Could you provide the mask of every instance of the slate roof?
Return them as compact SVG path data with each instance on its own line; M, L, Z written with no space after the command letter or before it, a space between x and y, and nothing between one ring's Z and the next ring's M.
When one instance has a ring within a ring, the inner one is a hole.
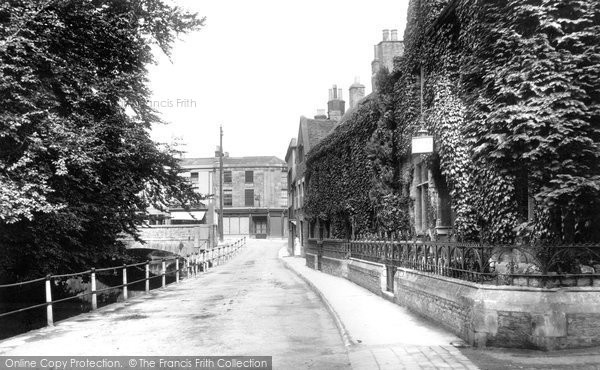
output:
M303 116L300 119L300 128L298 138L298 145L302 144L304 148L304 153L308 153L312 148L332 131L336 125L336 122L328 119L310 119Z
M239 167L272 167L287 166L286 162L275 156L248 156L244 157L223 157L223 164L224 168ZM218 157L211 157L207 158L183 158L180 165L184 168L211 168L219 166L219 162Z

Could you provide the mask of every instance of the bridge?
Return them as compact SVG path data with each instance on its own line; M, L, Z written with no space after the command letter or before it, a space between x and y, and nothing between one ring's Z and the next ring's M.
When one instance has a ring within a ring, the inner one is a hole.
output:
M446 369L569 368L576 364L582 367L600 363L600 353L594 349L555 353L504 349L487 350L468 347L456 335L396 304L343 278L307 267L305 258L285 257L285 240L250 240L215 254L221 259L208 268L202 260L186 261L174 269L171 285L161 274L156 278L161 284L155 289L141 290L123 297L119 301L64 320L55 320L51 326L0 341L0 356L50 355L89 356L93 355L178 356L203 355L265 355L273 357L273 369L357 369L442 368ZM48 311L44 304L42 315Z
M122 239L128 249L143 248L147 248L161 250L184 256L195 254L203 250L207 250L213 248L217 245L217 225L207 224L195 224L191 225L148 225L139 229L140 237L146 243L141 243L128 236Z

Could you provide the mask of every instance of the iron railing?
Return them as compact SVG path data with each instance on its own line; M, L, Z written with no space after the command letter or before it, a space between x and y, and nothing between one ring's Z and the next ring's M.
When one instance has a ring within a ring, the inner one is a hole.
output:
M323 256L328 256L341 259L350 258L380 263L392 267L408 268L430 274L445 276L482 284L527 286L548 288L570 286L600 286L600 244L584 244L562 245L547 244L527 245L491 245L478 243L402 241L396 240L373 240L361 239L353 240L309 239L308 252Z

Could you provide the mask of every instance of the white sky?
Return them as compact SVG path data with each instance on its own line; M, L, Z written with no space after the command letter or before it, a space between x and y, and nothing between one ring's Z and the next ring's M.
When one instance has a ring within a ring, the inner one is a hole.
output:
M167 105L158 109L169 124L155 127L152 133L154 139L161 142L171 142L173 137L182 137L186 145L187 157L212 157L219 140L219 124L223 124L224 136L223 149L232 156L273 155L283 159L291 138L296 137L300 115L313 117L318 109L326 109L328 90L334 84L343 89L343 97L348 108L348 90L356 75L365 86L367 95L371 92L371 62L373 58L373 45L382 41L382 29L398 29L399 39L403 38L408 0L312 0L296 1L256 0L252 1L232 0L174 0L178 5L207 17L206 26L200 31L184 36L174 46L171 61L163 55L157 55L158 65L149 67L153 105ZM184 102L178 105L178 99L183 102L187 99L195 101L186 107Z

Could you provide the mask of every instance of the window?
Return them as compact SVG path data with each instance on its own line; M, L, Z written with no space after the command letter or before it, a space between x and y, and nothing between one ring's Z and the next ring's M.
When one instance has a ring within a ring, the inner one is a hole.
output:
M420 234L424 233L428 227L428 213L430 201L429 196L429 185L428 170L425 163L420 163L415 166L415 182L416 186L415 203L415 220L416 232Z
M254 189L245 189L245 206L249 207L253 207L254 205Z
M197 172L192 172L191 175L191 181L193 184L197 184L199 180L199 176Z
M232 206L232 190L230 189L224 189L223 192L223 202L224 206Z
M253 183L253 171L245 171L245 183Z
M226 170L223 175L224 179L224 183L231 183L232 181L232 171L228 170Z
M287 189L281 189L280 202L281 207L287 207L288 205L288 193Z

